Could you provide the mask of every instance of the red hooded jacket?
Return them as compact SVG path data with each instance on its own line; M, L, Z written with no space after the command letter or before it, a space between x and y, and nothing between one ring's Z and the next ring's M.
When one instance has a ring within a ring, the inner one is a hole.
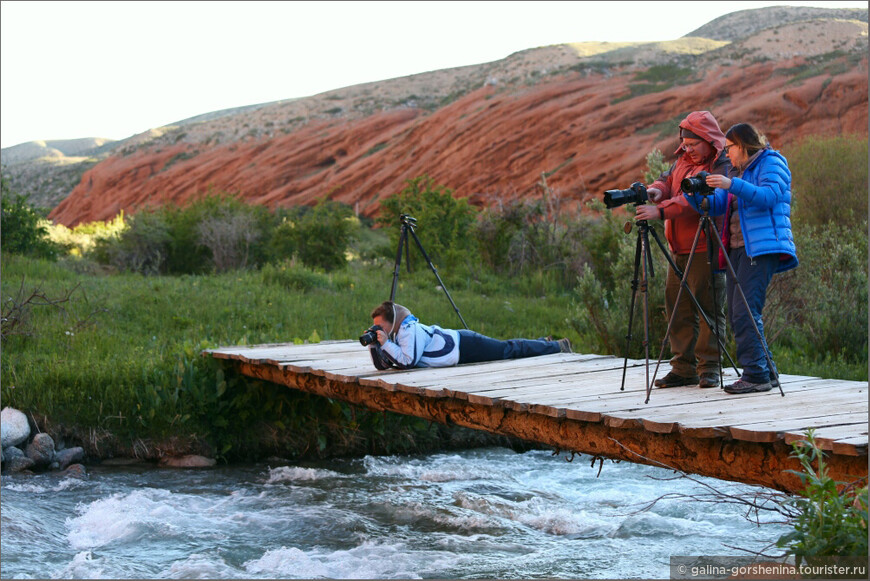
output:
M665 218L665 234L672 252L677 255L690 253L699 222L700 216L689 204L680 188L681 181L702 171L733 177L736 173L724 152L725 137L713 115L707 111L696 111L691 113L678 126L692 132L713 146L715 153L706 161L699 165L695 164L681 146L673 153L680 156L676 162L653 183L648 187L662 190L664 200L658 204ZM702 231L695 252L707 250L706 236ZM721 216L716 218L716 224L721 233L723 221Z

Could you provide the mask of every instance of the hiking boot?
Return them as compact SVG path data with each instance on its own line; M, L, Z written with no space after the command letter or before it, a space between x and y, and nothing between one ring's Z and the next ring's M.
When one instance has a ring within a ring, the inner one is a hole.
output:
M697 375L690 377L683 377L671 372L659 379L655 380L654 385L660 388L666 388L693 385L697 385L699 382L699 378Z
M771 377L770 379L770 383L773 388L779 388L780 384L778 377Z
M698 384L700 388L712 388L720 386L720 377L718 373L714 372L705 372L700 375L700 380Z
M563 338L558 341L561 353L573 353L572 347L568 338Z
M739 378L735 383L725 386L724 391L730 394L742 394L760 392L765 392L771 390L772 386L770 382L760 383L752 383Z

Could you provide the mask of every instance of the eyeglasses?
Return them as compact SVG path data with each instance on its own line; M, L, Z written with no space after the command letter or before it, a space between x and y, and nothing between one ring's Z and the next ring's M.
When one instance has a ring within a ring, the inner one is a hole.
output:
M730 149L736 145L737 144L733 144L729 145L725 145L723 149L726 155L729 153Z

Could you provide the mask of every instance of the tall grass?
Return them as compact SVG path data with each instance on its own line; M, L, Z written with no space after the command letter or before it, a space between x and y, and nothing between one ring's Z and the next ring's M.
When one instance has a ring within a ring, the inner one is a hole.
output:
M385 446L389 439L379 415L354 409L355 422L341 420L351 408L231 375L218 362L200 356L201 350L224 345L354 339L370 324L369 311L389 295L393 264L354 262L346 271L325 275L294 264L225 274L145 277L136 274L84 275L67 268L65 264L3 254L2 300L15 300L20 290L38 286L47 297L60 297L74 289L64 307L31 306L28 333L5 337L2 352L2 403L27 411L84 439L95 428L120 451L138 441L163 441L176 438L181 449L202 447L227 457L255 451L290 454L306 449L339 451L382 438ZM479 293L473 281L448 289L466 321L477 331L500 337L566 335L566 297L532 298L506 291L491 299ZM395 300L409 306L422 320L458 328L462 325L431 272L418 261L412 274L402 270ZM422 446L435 429L412 418L394 419L389 422L402 424Z

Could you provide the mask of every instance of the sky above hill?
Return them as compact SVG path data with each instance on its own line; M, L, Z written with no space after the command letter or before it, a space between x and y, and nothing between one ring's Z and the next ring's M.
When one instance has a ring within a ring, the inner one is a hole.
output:
M154 2L6 1L0 2L0 148L30 141L99 137L119 139L205 113L235 107L308 96L343 87L437 70L498 60L520 50L561 43L592 41L660 41L676 39L729 12L777 5L867 8L867 2L733 1L678 2L586 1L422 1Z

